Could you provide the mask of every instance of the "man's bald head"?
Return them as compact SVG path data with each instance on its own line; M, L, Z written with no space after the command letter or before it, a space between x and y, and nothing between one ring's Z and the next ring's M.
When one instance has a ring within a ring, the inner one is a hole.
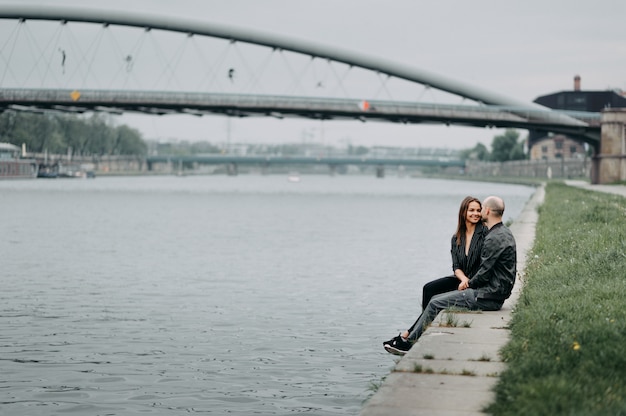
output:
M491 214L498 218L502 218L505 209L505 205L503 200L499 197L495 196L488 196L483 202L483 207L490 209Z

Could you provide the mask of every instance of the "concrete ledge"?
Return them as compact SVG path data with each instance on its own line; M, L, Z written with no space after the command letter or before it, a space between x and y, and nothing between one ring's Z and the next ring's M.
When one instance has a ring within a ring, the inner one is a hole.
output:
M482 410L494 399L493 388L497 383L499 374L507 367L500 357L500 350L508 342L510 333L508 327L512 312L522 288L526 259L534 241L535 229L538 218L537 208L544 201L544 186L538 188L510 228L516 238L518 261L518 276L512 295L498 312L441 312L410 351L397 362L396 366L377 391L365 404L360 416L396 416L423 415L442 416L483 414ZM456 326L446 326L449 320L456 322Z
M496 377L490 378L432 374L423 374L392 372L376 394L369 401L361 413L362 416L375 416L386 415L403 416L426 415L481 415L481 409L491 401L481 393L486 389L491 389L497 381Z

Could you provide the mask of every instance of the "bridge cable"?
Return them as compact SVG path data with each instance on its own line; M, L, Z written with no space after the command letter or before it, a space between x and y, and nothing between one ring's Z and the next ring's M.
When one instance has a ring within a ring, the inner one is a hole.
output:
M315 72L315 68L314 57L310 57L310 58L305 65L302 71L302 73L301 77L304 78L309 72L313 74L314 84L315 84L317 89L318 82L316 81L317 77Z
M93 66L97 55L96 51L98 51L100 47L102 40L104 36L104 32L105 28L101 28L97 33L95 38L92 43L88 48L88 54L85 54L85 61L87 66L82 82L81 88L86 88L88 84L87 83L88 78L91 74L91 79L97 84L98 88L102 88L101 87L98 77L92 71ZM91 57L89 60L89 53L91 53Z
M282 61L286 66L288 70L292 77L292 83L288 85L284 93L288 95L291 87L294 95L299 91L300 85L300 81L296 74L296 72L286 58L283 49L278 50L279 55L282 59Z
M137 41L131 50L131 52L129 55L133 57L132 59L136 62L140 62L145 43L148 36L148 31L142 30L140 35L137 40ZM143 87L142 83L140 78L137 78L137 84L140 88Z
M65 83L60 85L67 86L74 82L80 75L81 67L85 72L82 81L78 85L74 85L74 89L84 88L86 84L86 80L88 76L89 67L88 55L77 40L77 35L72 30L70 23L63 24L63 22L61 22L62 31L69 46L64 48L67 57L66 66L70 63L73 64L68 68L72 68L72 69L68 76L64 77ZM98 47L93 45L87 45L87 51L94 50ZM59 40L55 47L60 49L60 42L61 36L59 36Z
M250 77L251 81L248 84L252 83L252 87L253 86L258 83L258 79L256 75L256 71L250 66L245 57L242 53L239 47L239 42L236 42L231 45L231 47L239 58L243 67L250 73ZM242 91L245 93L246 89L242 87ZM248 91L252 93L251 89Z
M42 50L41 46L37 42L35 37L30 30L30 28L24 20L23 24L23 28L24 38L27 42L28 49L32 56L35 60L35 64L31 68L31 69L28 73L25 81L29 81L28 80L34 72L39 72L40 68L40 63L43 61L45 65L45 61L44 59L45 55L44 51L49 48L46 47ZM46 75L50 70L48 61L48 71L44 71L43 77L41 77L41 88L43 88L45 83ZM47 44L49 45L52 40L52 37L50 37ZM33 55L33 49L35 49L37 53ZM55 77L54 82L59 82Z
M375 99L379 99L379 95L383 92L385 92L387 96L388 99L392 101L394 100L392 95L388 88L387 89L387 84L391 77L392 76L388 75L383 79L384 75L379 72L377 72L377 76L381 83L380 87L379 88L375 93L372 98Z
M66 82L64 86L68 86L80 75L78 74L83 66L87 69L89 65L85 51L81 48L80 44L77 40L78 36L74 33L71 24L69 23L63 25L63 33L69 46L69 53L66 49L68 59L69 58L71 59L66 62L66 64L72 63L73 71L65 78ZM85 79L79 87L85 87ZM87 51L91 50L92 46L88 46ZM62 39L60 35L58 39ZM72 56L74 60L71 60Z
M5 72L4 70L0 79L0 86L4 85L4 81L8 72L13 78L15 83L19 85L19 82L15 74L11 68L9 64L14 55L21 26L20 26L22 22L18 20L16 24L10 34L6 39L4 43L0 49L0 56L6 64L5 67ZM6 59L5 60L3 52L11 39L13 39L10 50Z
M199 58L203 64L201 67L210 69L211 65L209 61L204 54L203 50L201 49L198 43L197 38L198 37L192 36L192 46L195 52L195 56ZM204 91L203 85L208 77L210 76L213 71L209 70L203 77L198 84L198 91ZM207 90L209 90L209 84L207 84Z
M61 74L62 80L66 73L67 52L65 48L61 46L61 38L64 31L64 27L67 26L65 22L61 22L60 28L56 31L55 36L55 42L53 43L53 47L51 51L50 56L48 63L48 72L52 72L52 61L54 58L55 50L61 54Z
M124 71L126 74L122 84L123 88L127 88L128 83L131 78L135 81L136 85L140 86L141 85L140 81L133 70L134 63L138 55L137 51L140 47L143 37L143 32L136 40L132 47L126 52L122 48L118 39L111 29L107 26L104 26L103 29L118 54L117 58L121 60L117 70L114 74L109 84L108 89L112 89L115 81Z
M216 80L217 82L216 90L220 90L225 91L225 88L220 88L221 86L219 79L220 71L220 67L225 63L230 51L230 45L227 43L220 54L218 54L215 60L215 64L213 66L214 69L212 74L212 78L207 86L207 89L210 89L212 85L215 85Z
M149 32L147 36L156 53L157 58L165 65L161 73L158 77L153 86L153 88L158 88L158 83L161 78L164 77L167 72L173 72L171 67L171 63L168 59L162 48L159 45L159 44L154 37L153 32L151 28L147 28L145 32Z
M323 77L318 76L317 69L317 63L319 60L317 57L311 56L311 65L315 84L315 88L319 88L324 89L326 86L326 78L328 71L327 72L328 68L329 67L325 66L326 70Z
M254 72L255 76L251 79L253 80L249 83L249 90L253 92L255 88L258 88L258 93L264 93L265 91L263 85L260 81L266 72L272 59L275 55L275 50L267 47L268 51L265 57L260 63L257 67Z
M335 89L331 92L336 93L337 89L343 91L345 98L352 98L346 89L344 85L344 81L348 75L351 71L353 65L344 64L347 68L343 75L344 76L339 76L333 65L333 61L328 61L328 65L331 71L335 76L338 82L337 87L336 85Z
M184 36L183 40L178 48L176 48L176 52L171 58L171 72L168 80L167 81L168 88L172 83L173 78L175 82L179 82L179 81L176 75L177 69L187 48L189 41L189 36Z
M417 98L417 102L421 102L425 94L433 92L432 91L431 86L427 84L422 84L423 86L423 88L421 92ZM436 98L435 97L431 95L432 99L433 97L436 102Z

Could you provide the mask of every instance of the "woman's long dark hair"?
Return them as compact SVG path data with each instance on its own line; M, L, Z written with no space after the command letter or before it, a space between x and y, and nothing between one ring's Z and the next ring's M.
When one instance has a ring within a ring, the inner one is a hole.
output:
M456 236L456 243L458 247L461 243L461 237L465 234L467 230L466 223L466 217L469 206L471 202L477 202L482 210L482 204L479 199L471 196L467 196L462 201L459 209L457 230L455 234Z

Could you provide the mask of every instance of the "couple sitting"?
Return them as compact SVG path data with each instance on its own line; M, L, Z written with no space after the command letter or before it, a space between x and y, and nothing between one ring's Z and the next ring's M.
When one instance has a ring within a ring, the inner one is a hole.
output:
M510 295L516 278L516 245L512 232L501 222L504 211L504 202L500 197L491 196L485 199L483 204L476 198L467 196L462 202L459 210L458 225L451 242L452 264L454 275L437 279L426 284L423 289L422 306L422 313L411 327L394 338L383 343L385 350L396 355L404 355L418 339L441 310L454 307L470 310L494 311L501 309L503 303Z

